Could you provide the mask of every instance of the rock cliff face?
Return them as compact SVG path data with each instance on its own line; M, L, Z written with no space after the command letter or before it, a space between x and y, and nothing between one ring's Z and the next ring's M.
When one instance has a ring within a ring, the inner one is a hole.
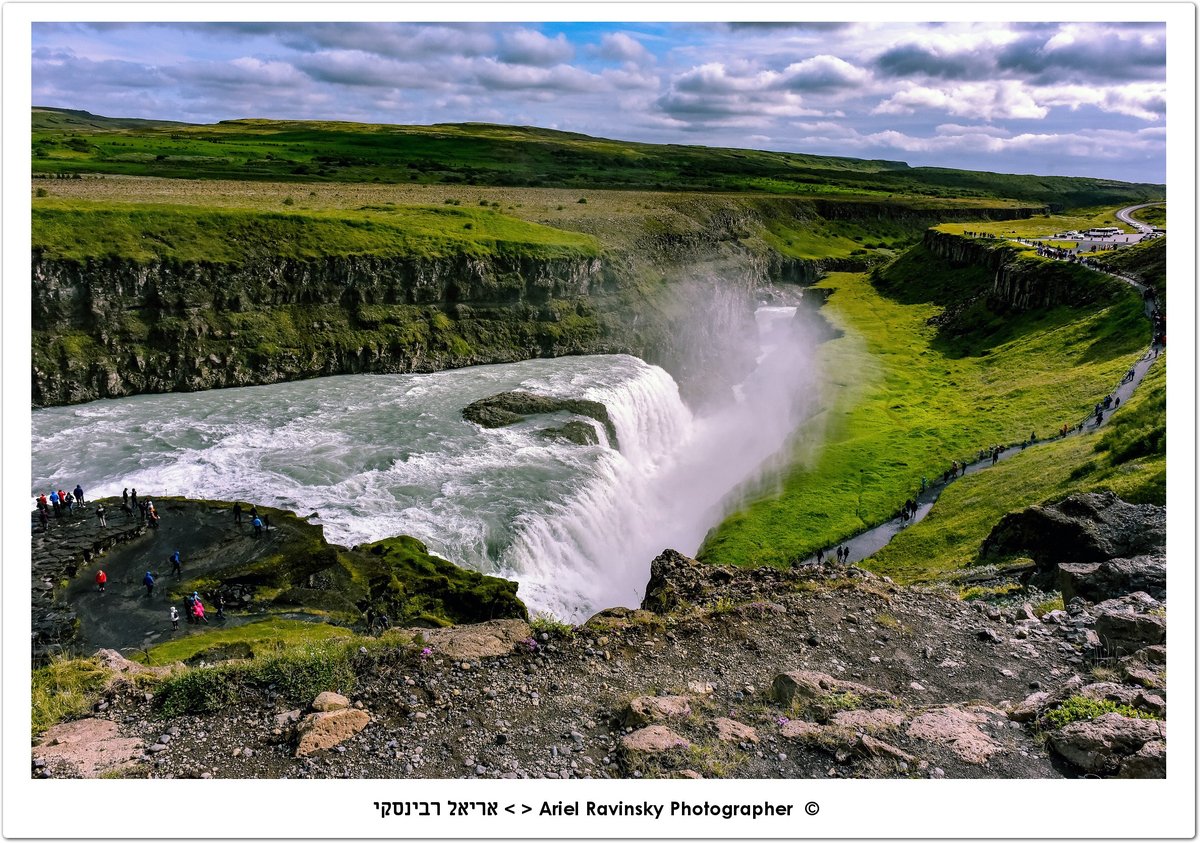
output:
M981 266L993 274L992 286L988 294L988 305L995 310L1009 310L1021 312L1066 304L1075 305L1087 303L1110 293L1119 283L1101 274L1076 265L1036 257L1014 244L999 240L980 239L929 229L924 236L923 244L932 253L957 266Z
M336 374L428 372L465 366L574 354L630 353L667 368L693 398L736 382L753 360L735 339L754 333L753 310L759 291L774 284L809 285L827 271L865 271L873 255L815 260L792 258L746 244L765 224L761 209L736 204L690 209L690 230L648 232L631 253L589 257L471 256L408 258L361 256L282 258L252 244L238 263L124 259L56 260L32 254L32 404L45 407L137 394L264 384ZM907 228L939 222L947 214L878 204L816 203L787 205L793 224L806 225L810 218L880 220ZM1030 208L956 210L955 215L993 219L1000 215L1028 216Z
M461 256L425 261L356 257L329 257L305 261L252 258L239 265L164 262L145 264L116 260L77 262L44 260L35 254L32 267L34 351L32 386L34 405L62 404L148 392L184 391L273 382L340 373L433 371L460 366L561 354L639 349L643 345L635 331L608 324L600 311L620 287L597 260L480 259Z

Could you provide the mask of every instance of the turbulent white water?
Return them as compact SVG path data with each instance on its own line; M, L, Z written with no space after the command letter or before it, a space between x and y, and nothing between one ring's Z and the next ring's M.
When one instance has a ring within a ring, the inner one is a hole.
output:
M437 553L462 565L515 578L529 608L575 621L609 605L638 605L652 558L668 546L692 554L723 513L732 491L762 472L816 398L811 345L793 320L794 308L759 308L759 365L721 408L694 418L667 372L626 355L558 358L418 375L363 375L198 393L143 396L33 412L33 492L82 483L89 496L120 495L123 487L137 488L141 496L165 494L250 501L319 515L329 540L349 545L399 534L417 535ZM538 431L564 420L538 417L508 428L486 431L462 419L460 409L475 399L513 389L599 400L609 408L621 450L546 440Z

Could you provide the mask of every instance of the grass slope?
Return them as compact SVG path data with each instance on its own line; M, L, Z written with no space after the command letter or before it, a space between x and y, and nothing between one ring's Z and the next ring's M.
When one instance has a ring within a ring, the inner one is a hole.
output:
M753 150L624 142L538 128L469 123L405 126L322 121L235 120L211 125L136 125L77 112L56 115L53 109L37 108L32 115L32 168L38 174L120 173L129 175L254 180L485 184L489 185L742 191L810 195L850 194L888 197L898 194L951 197L1000 196L1038 203L1072 206L1158 199L1165 195L1162 186L1095 179L1007 175L932 168L909 168L905 163Z
M144 262L159 260L183 262L240 263L249 255L266 254L281 258L310 258L315 256L365 254L395 257L435 258L450 255L533 255L546 258L594 256L598 248L593 238L516 219L491 209L451 207L379 207L359 213L344 211L267 212L225 208L87 202L45 199L34 203L32 222L32 248L48 259L85 260L115 257Z
M980 473L969 475L948 486L926 518L903 531L885 548L862 565L904 583L927 581L977 562L981 543L1004 514L1076 492L1111 491L1132 502L1165 504L1166 440L1166 357L1152 369L1130 401L1113 416L1110 425L1102 431L1045 444L1020 453Z
M1166 259L1167 255L1166 236L1113 251L1099 254L1094 258L1097 263L1111 270L1131 275L1153 287L1160 301L1166 302Z
M991 281L981 269L956 270L919 248L885 272L876 287L864 275L835 273L820 285L831 292L824 314L844 335L821 346L822 368L831 375L824 396L825 409L797 433L796 466L782 477L778 488L728 517L709 534L698 556L713 563L784 565L893 516L923 477L939 476L952 460L973 457L981 447L1028 438L1031 429L1041 436L1084 416L1100 395L1119 379L1149 339L1138 296L1130 288L1115 289L1095 273L1087 273L1111 295L1110 303L998 316L979 303L965 304ZM940 328L928 320L945 316L948 309L959 314Z

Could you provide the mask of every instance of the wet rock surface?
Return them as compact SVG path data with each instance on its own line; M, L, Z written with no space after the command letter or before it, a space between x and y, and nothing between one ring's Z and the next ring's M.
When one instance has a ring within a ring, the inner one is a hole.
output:
M462 410L463 418L487 428L503 427L523 421L529 416L562 413L581 415L594 419L604 426L610 443L614 448L618 446L616 430L605 405L599 402L585 399L551 397L520 391L509 391L475 401ZM564 426L553 430L553 434L566 438L580 435L580 431Z

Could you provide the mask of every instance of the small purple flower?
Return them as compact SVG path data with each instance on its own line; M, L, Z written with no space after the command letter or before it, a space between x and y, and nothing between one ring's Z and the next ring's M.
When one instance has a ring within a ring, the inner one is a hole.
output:
M527 638L521 642L526 648L532 652L536 652L539 648L538 643L532 638Z
M427 658L431 655L433 651L430 647L426 647L421 651L420 656L422 659Z
M777 720L777 725L781 727L787 723L790 722L790 718L784 716L780 716Z

